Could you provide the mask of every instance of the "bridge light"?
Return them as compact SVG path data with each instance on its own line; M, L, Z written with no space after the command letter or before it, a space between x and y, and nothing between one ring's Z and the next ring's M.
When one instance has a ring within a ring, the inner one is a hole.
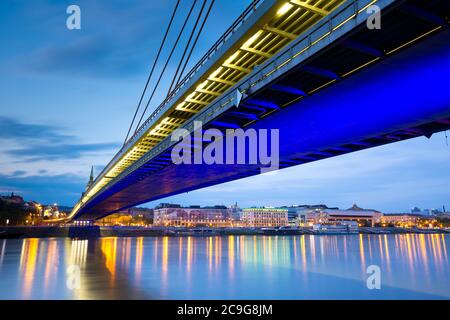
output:
M235 60L239 53L239 51L236 52L228 58L225 62L225 64L227 64L231 63Z
M277 15L283 15L291 9L294 6L289 3L286 3L277 11Z
M210 76L210 78L215 78L223 69L224 68L220 67L218 69L213 72Z
M188 100L194 98L194 97L196 94L195 90L194 92L190 93L186 98L186 100Z
M250 39L246 41L242 47L245 48L247 48L251 46L260 36L262 32L261 30L259 31L253 35Z
M177 105L176 109L179 110L183 108L185 104L185 102L181 102L181 103Z
M201 84L197 86L196 90L201 90L207 85L208 81L206 79L205 81L201 83Z

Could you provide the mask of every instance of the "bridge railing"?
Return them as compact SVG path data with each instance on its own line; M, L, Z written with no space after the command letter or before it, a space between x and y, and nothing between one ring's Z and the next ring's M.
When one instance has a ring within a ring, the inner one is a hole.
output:
M294 59L303 54L308 52L310 48L319 43L323 46L326 46L322 40L348 23L353 21L368 8L372 5L378 3L382 8L396 0L352 0L344 3L338 9L315 25L310 31L294 40L288 47L283 49L273 57L262 64L255 69L249 78L243 79L249 84L242 89L247 90L252 87L268 78L274 73L285 66Z
M204 113L209 112L211 108L228 104L235 98L236 88L243 93L249 93L254 86L264 81L268 78L275 72L286 66L294 59L304 54L309 54L309 48L320 44L323 47L329 44L323 42L327 36L337 31L346 24L353 22L354 24L356 20L369 6L378 3L382 9L396 0L349 0L331 14L312 27L308 32L294 40L288 46L260 65L255 67L252 73L227 90L223 95L186 122L183 126L185 128L199 116ZM369 16L368 12L365 16Z
M170 101L193 77L203 66L225 43L256 9L263 0L253 0L252 2L236 20L232 24L218 40L213 45L207 52L194 66L188 73L175 87L168 95L164 100L147 119L135 132L129 139L125 144L122 149L126 148L146 127L151 121L158 117L159 112L167 105Z

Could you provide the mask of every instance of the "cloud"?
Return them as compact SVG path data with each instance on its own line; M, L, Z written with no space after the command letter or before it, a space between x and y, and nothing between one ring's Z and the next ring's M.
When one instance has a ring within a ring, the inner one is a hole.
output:
M0 117L0 126L2 129L0 132L0 139L12 140L17 143L20 147L3 150L4 154L11 156L15 159L21 161L48 161L72 159L78 159L86 155L90 155L104 151L117 149L120 145L117 143L92 143L88 144L76 143L67 143L67 141L76 141L75 137L62 132L63 128L47 125L24 123L10 118ZM26 172L16 171L17 175L22 175Z
M41 202L45 204L57 202L60 204L73 205L80 196L86 182L86 178L71 174L55 175L38 175L22 177L13 177L9 175L0 174L0 190L4 190L1 192L13 191L21 195L27 200L33 200Z
M16 158L19 158L25 161L48 161L68 159L77 159L86 155L119 148L119 144L115 143L96 143L94 144L66 144L42 146L43 145L32 146L19 149L14 149L6 151L6 153Z
M23 123L14 119L9 118L0 116L0 139L26 140L29 141L45 141L51 143L56 143L68 140L69 139L73 139L73 136L61 133L60 130L63 129L55 126L37 124Z
M142 72L143 67L142 62L127 54L125 49L119 44L105 36L87 36L69 43L56 45L51 45L40 49L32 55L27 67L31 70L39 73L62 74L73 76L86 76L107 77L116 76L125 77Z
M13 177L17 177L26 175L27 173L26 171L22 170L17 170L13 172L12 175Z
M99 2L84 0L80 0L76 3L81 7L81 30L68 31L65 27L65 11L67 4L58 2L30 4L21 8L27 12L27 23L37 23L40 32L45 32L55 37L52 42L39 42L29 51L23 54L18 61L21 66L25 65L25 71L70 77L97 77L120 80L126 77L139 77L147 75L148 69L155 56L162 37L162 28L166 27L175 3L167 5L166 1L130 1L125 5L120 1L103 1ZM202 55L229 25L216 22L213 15L220 15L221 21L226 21L222 15L226 14L230 19L234 19L241 11L235 7L246 6L248 1L236 0L232 6L217 4L207 25L208 33L203 33L193 56ZM184 13L192 5L187 1L182 1L163 52L163 57L167 57L171 46L174 42L182 23ZM177 50L172 61L177 61L181 54L182 50ZM186 42L189 33L185 31L182 40ZM196 10L200 10L200 4L196 4ZM191 23L186 30L192 27Z

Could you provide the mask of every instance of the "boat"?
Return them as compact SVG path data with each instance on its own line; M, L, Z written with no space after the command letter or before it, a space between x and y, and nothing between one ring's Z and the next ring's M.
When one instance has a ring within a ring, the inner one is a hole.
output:
M313 227L313 233L316 234L334 235L335 234L358 234L359 232L358 226L352 223L341 223L339 224L314 224Z
M180 236L189 236L200 237L207 236L218 235L220 234L219 230L214 230L210 228L195 228L193 229L183 229L176 231L176 234Z

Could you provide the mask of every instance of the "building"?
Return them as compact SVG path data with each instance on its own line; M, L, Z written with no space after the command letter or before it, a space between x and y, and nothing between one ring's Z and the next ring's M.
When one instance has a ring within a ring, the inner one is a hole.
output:
M26 211L36 215L41 216L43 215L43 208L41 204L34 201L29 201L24 203L24 207Z
M21 196L16 195L12 192L10 195L4 196L0 196L0 199L10 204L23 205L24 205L25 201L24 200Z
M238 206L237 201L234 205L230 206L231 217L234 222L238 222L241 221L242 211L240 207Z
M423 217L421 214L395 213L391 213L393 214L384 214L382 218L381 219L381 223L385 225L392 225L404 227L412 227L418 225L420 221Z
M424 216L435 216L440 214L443 212L445 212L445 206L443 206L443 211L439 210L441 209L436 209L432 208L420 210L422 209L415 207L411 209L411 214L416 214Z
M154 210L150 208L137 207L133 207L129 209L128 210L129 214L134 217L140 217L145 219L149 219L153 220L154 214Z
M43 217L48 219L53 218L58 218L62 217L58 207L57 204L53 204L55 205L49 205L46 207L45 208L43 212Z
M94 178L93 165L91 168L89 179L87 184L86 185L84 193L83 191L82 194L82 196L83 198L86 193L94 183Z
M361 225L368 225L373 226L381 221L382 213L376 210L370 209L366 209L360 208L355 204L350 208L345 210L341 210L337 208L316 208L313 210L309 210L307 214L307 222L311 225L320 223L341 222L350 221L354 221Z
M133 224L133 216L129 214L128 209L127 211L123 211L118 213L112 214L105 217L96 221L96 224L102 226L132 226Z
M303 217L305 221L303 222L307 223L308 221L308 217L315 213L319 213L325 210L339 210L339 208L335 207L329 207L326 205L322 204L319 204L315 205L301 205L297 206L298 210L298 213Z
M129 214L132 218L132 222L136 224L145 225L149 225L153 224L154 220L154 210L150 208L137 207L133 207L129 209L128 210Z
M411 209L411 214L419 214L421 215L422 214L422 210L418 207L416 206Z
M177 204L161 204L154 208L154 226L169 226L192 227L197 227L201 226L206 227L227 227L232 225L232 217L231 210L224 206L217 206L203 207L197 206L183 207Z
M246 226L253 227L277 227L288 226L288 210L280 208L248 208L243 210L242 217L242 221Z
M283 206L279 208L282 209L286 209L288 212L288 222L289 226L297 227L298 226L302 226L306 224L307 217L307 213L308 209L312 206L302 205L294 205L292 206Z

